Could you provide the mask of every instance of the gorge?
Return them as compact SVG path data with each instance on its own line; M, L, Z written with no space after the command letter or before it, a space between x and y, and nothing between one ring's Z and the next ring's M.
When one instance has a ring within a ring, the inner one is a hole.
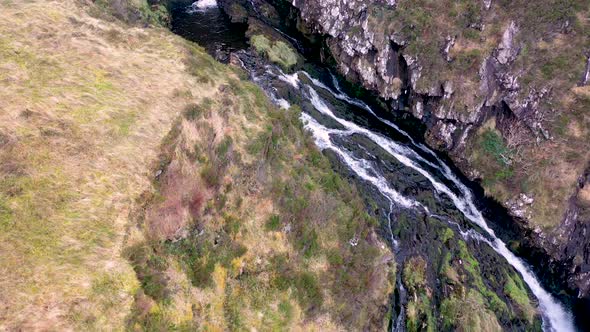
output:
M590 2L584 0L111 0L0 0L0 331L590 331L590 59Z
M477 207L492 201L481 196L474 198L469 187L478 186L474 184L464 185L465 178L456 176L446 163L423 143L417 143L414 137L420 133L402 118L386 120L392 116L383 102L370 102L380 108L380 116L365 102L351 97L341 90L338 79L330 70L322 69L320 63L303 65L324 78L325 83L302 70L286 75L279 67L261 64L254 54L238 50L227 40L246 33L244 22L250 20L249 38L255 33L280 34L276 37L287 43L294 49L305 53L305 46L310 40L299 40L289 35L289 28L296 24L280 23L272 28L276 31L266 32L255 19L270 20L269 16L261 15L254 2L242 3L241 18L237 16L234 2L222 2L233 23L226 17L217 16L227 24L226 31L215 38L202 32L211 26L196 27L192 25L207 21L210 16L220 15L213 4L197 1L189 8L185 2L173 9L173 30L191 40L203 45L221 60L231 61L247 70L254 81L263 88L277 105L287 108L294 103L303 109L302 120L315 137L316 144L335 162L342 173L355 179L371 199L380 202L381 218L385 228L383 232L399 257L417 253L393 234L399 230L398 219L404 209L417 210L410 213L413 218L433 218L444 222L472 246L486 244L509 263L520 274L539 302L545 330L574 330L572 317L539 283L528 265L514 255L495 234ZM429 182L429 188L420 188L431 191L437 203L447 207L449 203L464 216L460 221L450 218L448 210L438 214L429 210L430 201L426 205L419 200L425 197L408 183L398 184L399 176L392 176L389 172L398 172L419 182ZM416 96L411 92L407 61L393 48L394 56L401 59L389 75L401 77L396 98L398 102L392 105L402 112L405 104L416 105L415 101L407 99ZM509 224L514 222L508 212L499 207L494 213L501 213L491 218L492 225L508 242L523 235L524 229L514 231ZM546 275L546 285L561 284L552 290L557 293L564 284L560 274ZM399 331L405 325L403 309L407 302L397 306L397 326L391 327ZM532 259L537 272L545 270L540 261L533 261L543 256L532 254L526 258ZM326 51L309 49L307 55L313 57ZM402 283L398 281L398 292L405 293ZM398 126L409 128L414 138ZM245 18L246 7L252 18ZM400 140L392 142L388 136ZM429 236L421 233L418 238ZM399 165L393 169L390 163ZM287 16L281 16L283 20L288 20ZM440 258L428 257L434 261ZM407 294L397 295L406 298Z

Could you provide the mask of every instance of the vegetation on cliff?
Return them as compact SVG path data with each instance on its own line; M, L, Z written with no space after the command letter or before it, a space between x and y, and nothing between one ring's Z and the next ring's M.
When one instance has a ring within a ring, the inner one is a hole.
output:
M452 83L445 93L453 93L452 100L443 100L437 115L443 118L451 113L459 114L459 118L471 118L472 114L479 111L482 101L491 104L498 102L497 98L506 98L505 107L511 106L515 114L492 117L486 124L492 124L512 153L499 163L486 160L497 158L482 146L487 134L482 130L471 133L465 151L454 152L457 159L467 161L490 195L502 202L515 199L521 192L533 197L535 201L525 217L535 225L550 231L561 223L569 198L575 191L578 176L588 167L590 138L588 109L588 85L580 86L585 73L588 56L589 7L586 0L491 1L489 9L483 2L463 1L422 1L397 1L395 8L378 5L369 5L369 23L378 34L393 35L406 43L402 51L416 59L421 67L421 75L417 81L417 92L437 95L440 86L444 81ZM488 91L482 91L483 80L490 80L483 71L488 58L503 58L502 51L510 55L505 59L506 73L502 77L507 96L492 96L487 100L482 99ZM507 39L508 29L513 29L514 35ZM468 123L473 120L459 120Z
M406 327L408 331L464 330L473 331L500 331L507 328L516 330L525 329L533 331L541 330L541 320L531 296L520 276L506 263L494 261L490 255L489 248L466 242L452 230L439 221L433 218L416 219L408 214L401 213L395 218L397 226L393 229L395 236L400 239L400 243L409 243L418 233L425 237L424 244L415 243L403 248L412 254L404 261L401 277L408 294Z
M256 51L268 57L270 61L279 64L282 68L286 70L294 66L297 62L297 56L295 52L287 44L282 41L271 41L263 35L255 35L250 38L252 46L256 49Z

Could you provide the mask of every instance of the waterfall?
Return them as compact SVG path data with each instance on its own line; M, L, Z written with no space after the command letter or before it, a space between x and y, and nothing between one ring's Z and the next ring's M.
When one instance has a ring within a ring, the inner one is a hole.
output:
M332 151L361 179L372 185L384 196L399 208L410 209L419 209L429 214L427 209L419 202L404 196L397 191L390 184L376 169L372 161L356 157L352 152L334 142L333 137L349 137L353 135L360 135L372 141L401 163L425 177L439 194L446 195L464 216L481 230L483 234L474 229L460 233L465 237L473 238L486 243L522 275L523 279L538 300L544 331L574 331L573 318L541 285L527 264L511 252L488 225L480 211L476 208L471 191L467 187L435 153L422 144L418 144L406 133L394 124L377 116L369 106L362 101L349 97L336 85L336 92L305 72L298 72L310 80L314 86L299 81L298 73L290 75L279 73L278 78L300 90L318 112L337 122L343 129L331 129L321 124L309 114L302 113L301 118L307 128L311 133L318 147L323 150L328 149ZM410 139L411 147L400 144L385 136L371 131L345 119L338 117L319 95L315 88L325 89L335 98L365 110L385 124ZM457 193L440 181L425 168L427 166L439 172L458 189ZM435 162L428 161L412 148L421 150L432 156Z
M394 123L386 119L364 102L350 96L341 89L335 77L331 74L331 82L323 82L302 71L288 75L275 66L262 67L252 61L243 61L242 65L253 77L256 83L263 87L273 102L283 108L288 108L292 99L288 94L284 95L272 85L287 85L276 80L282 80L298 94L296 99L303 98L304 109L301 118L320 149L333 151L334 155L361 180L377 190L385 199L389 209L387 215L390 240L394 249L398 250L398 243L393 234L392 217L397 209L407 209L433 217L452 225L463 238L477 241L488 246L501 256L519 273L538 300L544 331L574 331L572 317L540 284L527 264L511 252L488 225L481 212L476 208L473 195L469 189L438 155L425 145L416 141ZM385 173L381 156L388 160L396 160L414 174L418 174L425 179L424 183L430 184L438 197L444 197L464 215L469 225L458 223L450 218L432 213L417 198L404 196L404 192L385 177L394 173ZM207 20L208 24L214 24L215 33L211 33L210 28L195 22L196 29L183 30L183 26L178 27L178 31L216 51L221 44L224 50L233 51L247 48L241 35L234 33L218 15L212 20ZM371 120L376 126L362 126L349 120L350 112L341 113L322 96L343 104L359 112L366 112L365 120ZM215 12L216 0L198 0L188 9L199 19L209 19L202 14ZM403 329L405 318L402 305L392 327L398 330ZM367 143L381 150L380 154L374 155L362 145ZM582 80L583 85L590 79L590 59ZM299 42L281 31L277 30L296 47L300 48ZM248 0L253 10L259 12L254 0ZM404 142L397 142L390 137L399 134ZM398 275L398 291L405 291ZM326 123L335 124L337 128L330 128ZM244 52L244 59L252 59ZM390 134L380 133L385 128Z

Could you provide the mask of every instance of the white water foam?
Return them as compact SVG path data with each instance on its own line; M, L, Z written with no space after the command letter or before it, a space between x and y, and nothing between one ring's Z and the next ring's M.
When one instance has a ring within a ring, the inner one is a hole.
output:
M286 74L281 71L278 77L281 80L289 84L295 88L298 88L299 86L299 79L297 75L297 73L291 74Z
M301 73L310 79L314 85L328 91L333 97L366 110L381 122L394 129L405 137L415 146L438 159L435 153L427 147L420 143L416 143L412 137L408 133L392 122L379 116L364 102L358 99L350 97L343 92L340 87L336 78L331 73L331 75L336 92L318 80L312 77L306 72L302 71ZM434 168L438 168L438 167L425 159L414 151L413 150L409 150L413 158L417 159L426 164Z
M302 114L302 119L313 135L320 149L331 149L360 177L376 186L382 194L404 207L417 207L422 205L403 196L393 189L382 176L368 170L369 165L367 161L353 158L350 153L343 150L331 142L329 134L350 135L354 133L364 135L380 146L404 165L415 170L430 181L435 190L448 196L457 208L471 221L476 224L490 236L491 240L488 240L475 231L470 230L471 237L484 241L488 244L521 274L524 280L539 301L539 306L543 319L543 326L545 331L575 331L571 315L543 288L525 263L511 252L487 224L481 213L474 205L471 192L453 173L447 165L443 162L430 150L423 146L422 148L436 157L440 167L429 162L429 165L438 169L461 190L462 197L458 197L445 185L439 182L427 171L423 169L409 157L417 157L416 152L398 144L386 137L376 134L349 121L337 117L322 100L311 86L306 85L311 103L317 111L330 117L347 129L343 131L330 129L323 126L306 114ZM280 78L297 88L300 84L297 74L291 75L281 75ZM336 94L320 82L311 80L314 84L327 89L338 99L350 98L340 91Z
M218 7L217 1L215 0L198 0L193 3L188 7L187 12L188 13L194 13L200 11L204 11L211 8L215 8Z
M352 156L350 152L345 152L330 141L330 134L347 134L347 132L333 129L329 129L321 125L314 118L303 112L301 116L305 126L312 134L319 149L330 149L336 153L346 165L352 169L359 177L375 186L384 196L391 199L404 208L412 208L422 205L419 203L404 196L389 186L388 181L382 176L372 171L372 166L370 162L364 159L358 159Z
M278 103L279 107L284 109L288 109L292 106L290 104L287 100L280 98L275 101Z

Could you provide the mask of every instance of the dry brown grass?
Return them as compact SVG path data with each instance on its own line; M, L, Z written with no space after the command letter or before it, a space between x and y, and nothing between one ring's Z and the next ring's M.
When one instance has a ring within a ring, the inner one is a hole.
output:
M120 254L128 216L135 198L150 185L150 166L157 156L160 142L187 101L199 99L209 93L211 85L196 82L185 70L183 62L186 52L180 39L163 30L132 28L91 18L71 1L4 1L0 3L0 130L7 143L0 145L1 180L0 186L0 330L61 330L88 324L108 331L122 327L138 285L133 271ZM177 91L190 91L190 96Z

